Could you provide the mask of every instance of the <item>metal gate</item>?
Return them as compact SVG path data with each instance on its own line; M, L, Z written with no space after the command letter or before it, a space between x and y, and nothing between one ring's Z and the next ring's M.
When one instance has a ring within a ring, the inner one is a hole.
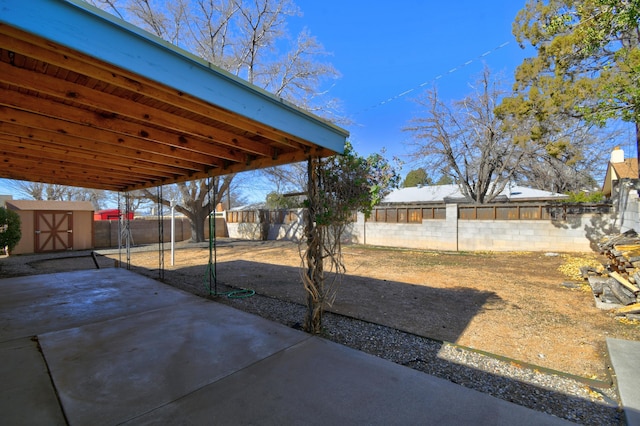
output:
M49 211L35 211L35 252L47 252L69 250L73 250L73 212Z

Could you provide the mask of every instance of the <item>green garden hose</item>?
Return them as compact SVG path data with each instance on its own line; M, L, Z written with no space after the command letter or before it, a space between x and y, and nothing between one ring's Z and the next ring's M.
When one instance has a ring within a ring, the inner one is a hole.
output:
M255 291L248 289L240 289L227 292L218 292L217 287L217 251L216 242L215 215L211 210L208 217L209 225L209 259L203 280L204 287L206 288L210 296L225 296L228 298L237 299L250 297L255 295Z

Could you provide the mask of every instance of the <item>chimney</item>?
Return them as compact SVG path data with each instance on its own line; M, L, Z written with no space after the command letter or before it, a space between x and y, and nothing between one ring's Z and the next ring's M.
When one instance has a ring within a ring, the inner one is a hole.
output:
M614 148L614 149L611 153L611 157L610 162L613 163L623 163L624 161L624 151L618 146Z

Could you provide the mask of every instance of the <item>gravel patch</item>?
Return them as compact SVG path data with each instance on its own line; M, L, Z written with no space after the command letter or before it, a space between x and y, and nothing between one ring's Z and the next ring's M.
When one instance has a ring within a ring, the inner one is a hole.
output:
M614 386L596 387L572 378L520 365L515 362L501 359L467 349L360 320L327 312L323 318L324 331L322 337L347 346L487 394L507 401L584 425L625 425L623 414L619 408L617 392ZM298 329L305 313L305 306L260 295L240 299L217 297L216 301Z

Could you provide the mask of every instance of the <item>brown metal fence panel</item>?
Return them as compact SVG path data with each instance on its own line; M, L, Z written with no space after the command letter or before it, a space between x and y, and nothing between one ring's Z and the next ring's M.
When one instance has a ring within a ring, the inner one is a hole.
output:
M228 223L256 223L256 211L227 211L227 215L226 219Z
M542 214L543 210L541 205L536 206L521 206L519 211L520 213L520 219L525 220L539 220L543 218Z
M398 222L397 217L398 219L397 209L386 209L386 222L392 223L396 223Z
M412 209L408 209L408 222L411 223L421 223L422 221L422 209L416 208L410 208Z
M494 206L478 206L474 208L476 209L475 219L480 220L495 220L499 213L498 209Z
M567 216L591 213L609 213L611 205L601 204L596 205L582 204L540 204L525 203L519 204L462 205L458 205L458 220L566 220ZM375 208L367 220L375 222L420 224L424 220L436 219L441 220L446 219L446 206L439 205L437 206L404 206ZM287 224L297 221L301 213L297 210L262 210L265 219L274 224ZM258 211L227 211L227 223L258 223ZM352 221L357 221L357 213L352 212Z
M499 220L516 220L521 219L520 214L520 206L495 206L495 215L494 219Z
M442 208L434 208L433 211L434 213L433 218L436 219L442 219L442 220L446 219L446 208L444 207L440 207Z
M466 206L459 206L458 211L459 219L464 220L473 220L477 218L476 215L476 208L473 206L470 207Z
M399 223L406 223L407 221L407 209L405 208L398 208L399 209L396 209L397 213L396 215L398 224Z

